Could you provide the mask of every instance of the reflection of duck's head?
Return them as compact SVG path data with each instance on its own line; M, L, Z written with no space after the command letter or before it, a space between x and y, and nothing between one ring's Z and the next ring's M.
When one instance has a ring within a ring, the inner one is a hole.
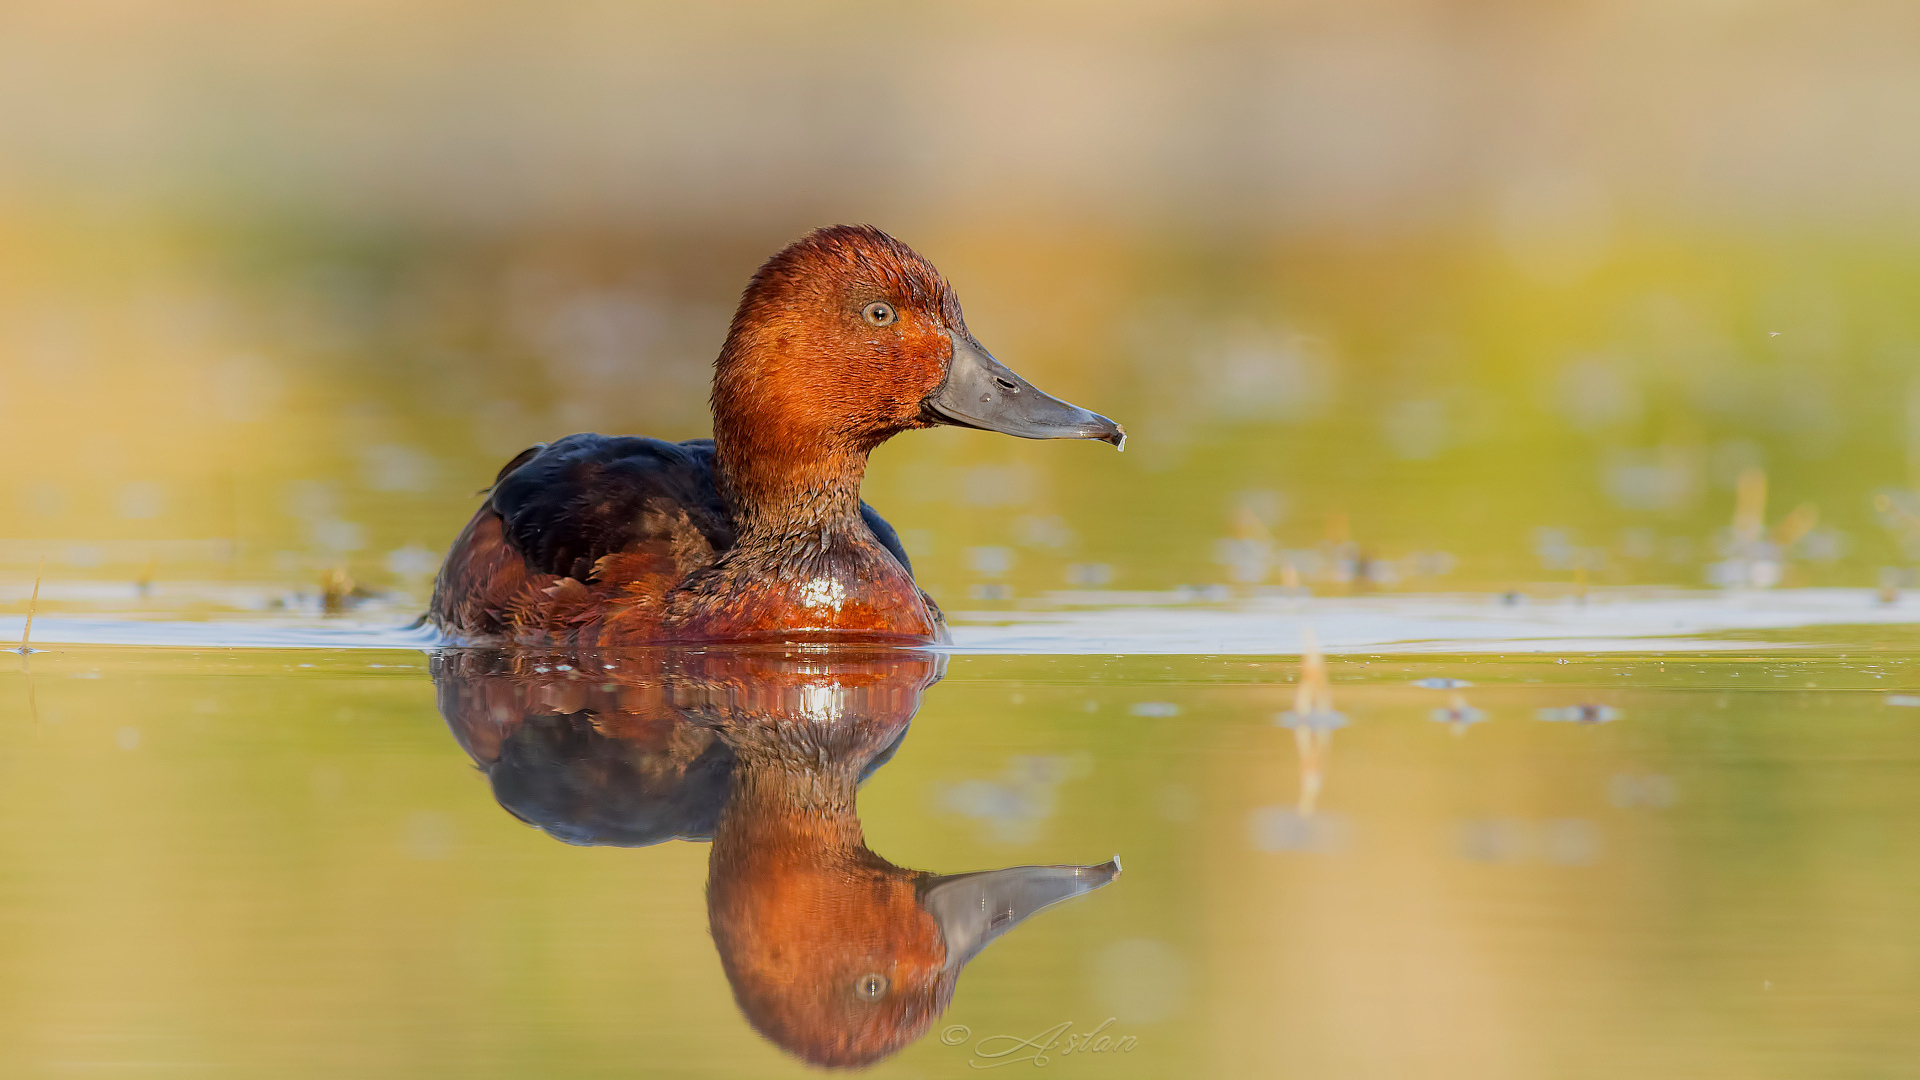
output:
M779 1046L818 1066L855 1067L878 1061L921 1037L948 1005L962 967L995 938L1044 907L1103 886L1119 872L1118 859L1099 866L1028 866L945 877L899 868L863 848L814 861L801 858L740 873L714 875L709 885L711 928L738 1003L752 1024Z
M986 944L1044 907L1098 888L1119 872L1118 860L1099 866L1031 866L945 877L898 867L867 849L853 805L859 755L838 754L835 726L767 719L724 729L737 754L733 792L714 836L707 896L711 929L737 1000L750 1023L778 1045L816 1065L857 1066L877 1061L920 1037L949 1003L960 971Z

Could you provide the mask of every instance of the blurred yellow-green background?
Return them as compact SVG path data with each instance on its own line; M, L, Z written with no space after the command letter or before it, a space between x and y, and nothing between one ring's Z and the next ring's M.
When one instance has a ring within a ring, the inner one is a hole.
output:
M1133 435L1126 454L941 431L904 437L878 453L867 496L902 529L937 597L991 604L1073 586L1131 589L1276 584L1290 562L1312 581L1404 589L1512 588L1559 581L1706 585L1726 547L1737 476L1757 468L1769 482L1763 521L1783 550L1784 584L1872 584L1912 563L1920 278L1920 13L1907 4L1727 0L1541 4L1440 2L800 4L180 3L13 4L0 17L0 529L0 567L20 588L44 554L50 580L229 580L303 586L337 565L365 584L414 597L499 463L528 444L584 429L688 437L706 433L705 382L734 298L758 261L810 226L875 222L921 249L955 281L981 340L1041 386L1120 419Z
M708 369L742 284L766 255L818 224L871 221L914 245L953 279L979 339L1039 386L1125 423L1127 452L948 429L908 434L877 452L866 488L950 613L1142 600L1113 615L1153 627L1165 604L1260 597L1286 645L1351 591L1559 593L1594 586L1847 586L1855 614L1920 577L1920 7L1762 0L654 4L44 1L0 8L0 602L17 618L44 559L42 608L190 616L314 605L322 576L386 596L367 621L401 624L498 465L529 444L583 430L703 436ZM876 1075L971 1075L940 1025L1005 1036L1114 1017L1136 1054L1052 1064L1088 1076L1897 1077L1919 1056L1913 633L1852 628L1695 637L1730 651L1704 656L1335 658L1339 728L1310 784L1297 731L1275 726L1298 668L1275 658L956 656L897 755L861 792L867 841L886 858L940 872L1125 856L1122 878L1011 933L967 969L947 1016ZM739 1014L704 930L705 845L673 842L639 851L567 847L508 816L445 728L418 652L225 648L241 639L154 635L171 649L49 647L0 669L0 1074L31 1076L800 1076ZM1563 649L1608 633L1592 606L1536 604ZM1366 610L1428 633L1406 598Z

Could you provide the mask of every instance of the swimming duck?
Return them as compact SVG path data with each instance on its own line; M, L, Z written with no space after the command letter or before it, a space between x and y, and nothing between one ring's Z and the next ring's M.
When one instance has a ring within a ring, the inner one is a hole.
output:
M946 423L1036 439L1096 439L1123 447L1124 430L1107 418L1045 395L990 355L969 333L953 290L933 266L903 243L870 226L836 226L812 232L770 258L750 279L717 360L712 395L714 438L679 441L581 434L532 448L506 464L439 573L427 619L448 635L471 642L578 645L797 639L927 643L945 639L940 610L917 585L894 530L859 498L869 452L899 432Z

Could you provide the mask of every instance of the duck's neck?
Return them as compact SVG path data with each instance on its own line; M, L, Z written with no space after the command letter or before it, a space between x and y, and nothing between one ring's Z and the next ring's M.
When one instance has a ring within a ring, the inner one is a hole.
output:
M860 491L870 448L800 443L791 432L760 433L723 428L716 432L717 466L722 491L731 503L737 536L736 545L750 550L796 543L817 543L823 547L835 537L855 534L862 528Z

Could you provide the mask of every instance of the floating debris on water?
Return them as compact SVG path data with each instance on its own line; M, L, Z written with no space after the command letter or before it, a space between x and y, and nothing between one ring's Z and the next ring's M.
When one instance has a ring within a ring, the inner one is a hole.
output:
M1905 576L1900 568L1886 567L1879 572L1879 584L1877 594L1877 600L1880 604L1889 606L1897 604L1901 598L1901 591Z
M1608 797L1611 804L1619 808L1646 807L1660 809L1671 807L1677 800L1677 785L1671 776L1648 773L1621 773L1613 776L1608 783Z
M936 806L939 811L978 821L994 841L1005 843L1027 843L1039 837L1043 822L1054 815L1058 803L1057 788L1067 780L1085 777L1092 772L1092 757L1083 753L1074 755L1017 755L1010 758L999 778L972 778L936 789Z
M1256 850L1268 852L1294 851L1320 853L1333 853L1347 846L1351 830L1347 819L1343 815L1302 813L1293 808L1273 806L1254 808L1249 818L1249 841Z
M1331 732L1347 725L1349 721L1344 714L1332 711L1302 714L1289 711L1280 714L1275 718L1278 725L1289 729L1322 732Z
M1484 711L1470 705L1462 694L1454 693L1447 707L1433 710L1430 717L1433 721L1449 725L1455 737L1463 735L1471 725L1487 721L1487 717Z
M1472 683L1466 680L1444 677L1428 677L1413 681L1412 685L1418 687L1426 689L1451 690L1472 687Z
M1180 707L1174 703L1161 701L1149 701L1136 703L1130 707L1130 714L1138 717L1159 718L1165 718L1180 715Z
M345 566L336 566L323 573L320 584L320 604L322 613L328 615L341 614L375 598L377 594L357 583Z
M1458 854L1465 859L1478 862L1511 863L1535 861L1559 865L1588 865L1598 860L1602 846L1601 830L1587 819L1570 818L1535 821L1512 818L1470 820L1461 823L1458 836Z
M1085 587L1096 587L1108 585L1114 580L1115 574L1113 565L1105 563L1077 563L1066 566L1066 578L1069 584Z
M1920 695L1890 694L1885 700L1886 705L1898 707L1920 707Z
M1595 724L1611 722L1617 719L1619 714L1615 708L1604 704L1585 703L1576 705L1556 708L1543 708L1538 711L1537 719L1548 722L1562 722L1582 724Z

